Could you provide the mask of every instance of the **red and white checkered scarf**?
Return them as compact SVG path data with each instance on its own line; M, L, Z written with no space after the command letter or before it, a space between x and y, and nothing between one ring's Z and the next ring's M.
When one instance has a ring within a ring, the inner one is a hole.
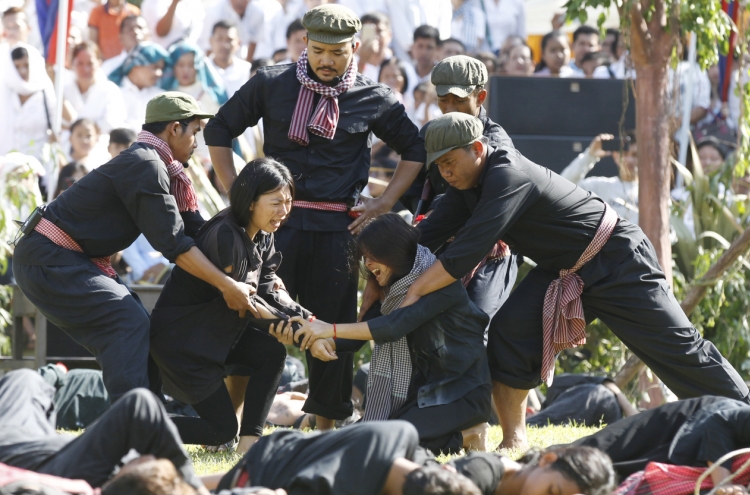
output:
M183 164L179 161L175 160L167 143L153 134L147 131L141 131L138 136L138 142L144 143L153 146L156 150L161 159L165 163L170 179L170 194L174 196L180 212L189 211L193 212L198 210L197 196L191 181L185 172Z
M339 115L338 96L352 87L357 75L357 67L353 60L339 83L333 87L314 81L308 74L308 63L307 50L305 49L299 57L297 64L296 74L301 86L288 134L289 139L303 146L307 146L309 142L308 131L327 139L333 139L336 131ZM321 98L311 118L312 106L315 93L321 94Z

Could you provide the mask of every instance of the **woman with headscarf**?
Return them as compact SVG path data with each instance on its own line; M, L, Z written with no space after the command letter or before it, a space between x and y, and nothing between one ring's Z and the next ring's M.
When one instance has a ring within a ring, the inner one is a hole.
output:
M169 54L159 45L149 42L145 42L137 45L124 61L122 65L116 69L109 75L109 79L120 87L123 97L126 102L127 114L125 120L124 127L139 133L145 120L146 105L151 98L163 92L158 83L169 62Z

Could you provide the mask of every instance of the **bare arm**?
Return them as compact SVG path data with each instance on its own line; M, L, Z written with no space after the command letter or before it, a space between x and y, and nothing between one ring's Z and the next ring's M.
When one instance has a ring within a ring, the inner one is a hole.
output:
M389 184L383 193L379 198L370 200L364 204L353 208L351 210L362 214L350 224L349 229L355 236L364 226L370 220L389 211L412 184L416 178L424 163L402 160L399 163Z
M319 320L315 320L311 322L299 317L295 317L291 319L302 326L295 334L295 339L304 336L300 344L300 350L307 350L311 346L313 342L319 339L323 339L334 338L334 325ZM335 337L356 340L372 340L372 335L367 322L359 322L361 323L340 324L336 324L336 330Z
M254 60L254 56L257 45L257 43L255 42L251 42L247 44L249 45L248 46L246 61L251 62Z
M171 30L176 10L179 0L173 0L165 15L159 21L156 26L156 34L161 37L167 36Z
M224 187L226 191L229 191L237 175L234 165L233 157L231 148L216 146L208 146L211 159L215 171L221 183Z

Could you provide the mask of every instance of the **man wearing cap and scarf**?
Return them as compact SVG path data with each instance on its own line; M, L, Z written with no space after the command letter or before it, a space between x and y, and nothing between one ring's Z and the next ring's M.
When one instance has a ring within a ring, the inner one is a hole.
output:
M285 258L278 272L292 297L325 321L352 322L356 321L357 277L349 265L353 237L368 219L389 211L417 176L424 160L423 142L404 109L390 89L358 74L354 56L360 45L354 38L362 23L349 8L333 4L319 6L307 12L302 21L307 31L307 47L297 63L263 68L229 100L205 128L205 136L215 169L225 188L229 188L236 175L231 158L231 140L262 119L265 133L264 154L285 163L295 177L296 195L289 221L276 233L276 246ZM309 358L311 392L304 410L319 416L318 425L324 428L333 424L327 419L345 419L351 412L352 353L343 353L338 360L326 363ZM357 193L367 184L370 161L370 132L374 133L402 157L389 186L380 197L356 206ZM349 214L361 215L353 221Z
M552 384L557 353L586 342L585 324L598 317L682 399L705 395L723 396L748 402L748 388L737 373L710 342L704 340L690 322L671 293L652 246L640 228L622 219L600 198L580 188L546 168L532 163L513 148L491 146L483 134L484 126L478 118L460 113L450 113L432 121L425 135L427 163L434 163L450 187L436 209L420 226L424 236L444 241L456 237L433 265L412 284L401 307L406 306L468 274L500 239L537 263L490 322L488 352L493 384L493 395L503 430L503 447L523 448L526 444L524 416L527 391L543 383Z
M113 402L131 389L149 386L147 363L149 352L149 316L138 297L125 286L110 264L110 255L129 247L142 232L150 244L169 260L220 290L229 307L244 316L246 309L255 312L250 303L251 286L236 282L216 268L198 249L186 230L181 214L194 223L199 223L196 194L182 167L195 149L195 136L200 130L200 119L212 117L203 113L192 96L170 91L149 101L143 128L135 144L73 185L37 215L32 215L34 222L24 229L25 235L15 248L13 260L14 273L20 289L45 317L93 354L102 368L105 385Z

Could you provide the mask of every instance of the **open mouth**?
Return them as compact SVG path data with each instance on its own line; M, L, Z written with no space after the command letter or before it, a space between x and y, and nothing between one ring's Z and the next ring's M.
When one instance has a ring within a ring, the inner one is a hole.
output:
M377 277L379 277L381 273L381 270L379 269L375 269L371 272Z

